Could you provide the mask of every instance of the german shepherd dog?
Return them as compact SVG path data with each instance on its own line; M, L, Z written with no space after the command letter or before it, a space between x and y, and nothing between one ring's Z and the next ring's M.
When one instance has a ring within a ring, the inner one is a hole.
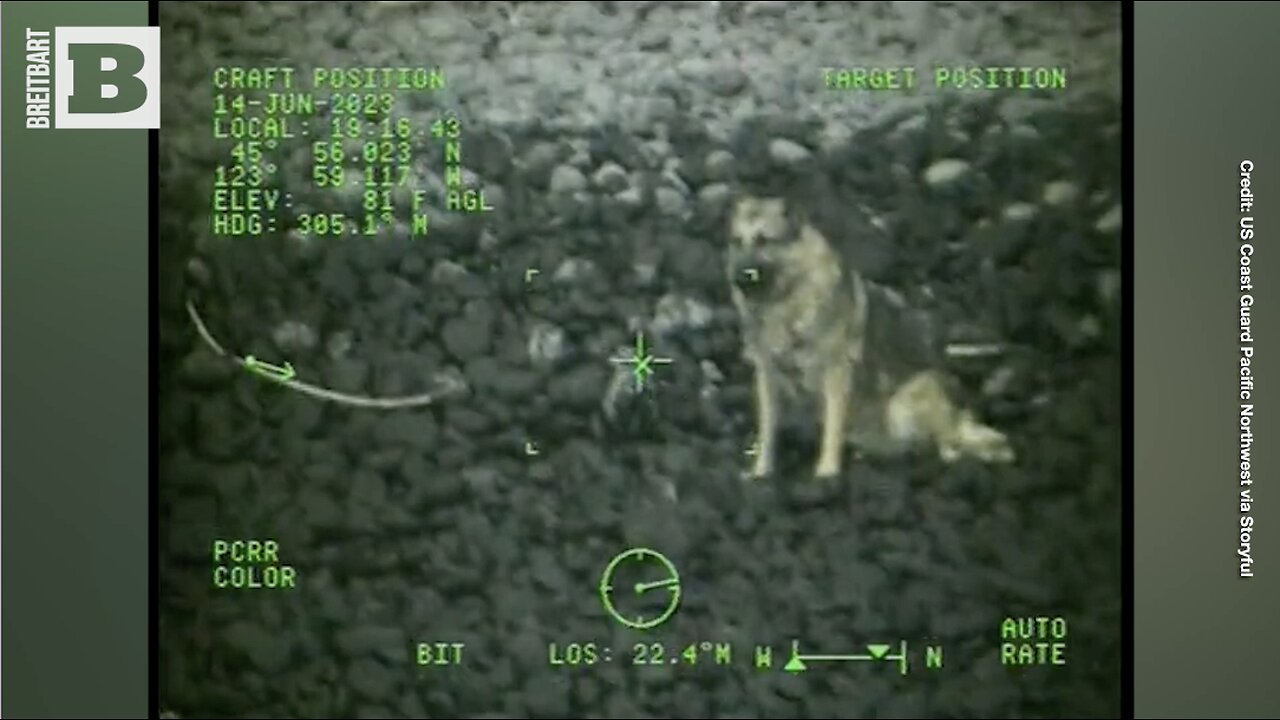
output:
M900 293L865 278L843 250L810 222L805 213L780 196L742 195L732 203L728 215L729 245L726 268L734 303L741 317L745 358L753 365L757 434L749 477L765 477L775 470L782 399L815 401L822 428L814 476L820 480L838 477L847 444L866 454L899 454L930 445L946 463L970 456L984 462L1013 462L1016 457L1007 435L978 420L972 411L957 406L955 380L945 371L927 313L910 307ZM857 243L859 237L840 237L834 242Z

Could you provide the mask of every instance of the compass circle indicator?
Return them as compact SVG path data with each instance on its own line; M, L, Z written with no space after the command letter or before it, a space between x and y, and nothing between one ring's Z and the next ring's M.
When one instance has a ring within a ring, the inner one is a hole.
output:
M599 588L601 600L607 613L623 625L635 629L645 630L654 628L668 620L678 608L681 596L679 575L673 563L658 551L643 547L631 549L617 555L610 561L602 575Z

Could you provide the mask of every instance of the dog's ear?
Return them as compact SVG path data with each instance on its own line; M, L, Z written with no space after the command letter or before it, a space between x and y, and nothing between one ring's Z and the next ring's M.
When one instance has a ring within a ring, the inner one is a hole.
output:
M897 257L895 247L889 234L877 224L871 210L862 204L860 197L852 196L848 188L835 185L825 178L813 177L802 188L809 200L806 204L806 221L830 240L847 263L869 279L883 282L890 280Z
M809 212L801 198L792 198L788 199L778 198L775 207L777 214L784 218L790 230L789 234L796 235L800 227L809 223Z
M778 218L789 219L792 215L793 204L787 202L784 198L776 196L768 196L756 199L755 210L761 218L771 219Z
M799 223L794 212L796 206L784 197L777 195L757 195L752 194L741 196L734 205L729 227L735 235L745 230L749 232L753 241L775 243L784 242L798 236Z
M721 227L727 245L734 246L741 244L740 228L750 213L755 200L753 196L746 194L736 194L728 204L724 211L723 220Z

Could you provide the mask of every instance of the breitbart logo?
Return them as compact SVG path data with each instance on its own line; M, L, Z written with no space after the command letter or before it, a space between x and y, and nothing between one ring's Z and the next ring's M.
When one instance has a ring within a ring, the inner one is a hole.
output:
M152 129L160 127L160 30L156 27L56 27L51 31L26 28L25 111L27 129Z

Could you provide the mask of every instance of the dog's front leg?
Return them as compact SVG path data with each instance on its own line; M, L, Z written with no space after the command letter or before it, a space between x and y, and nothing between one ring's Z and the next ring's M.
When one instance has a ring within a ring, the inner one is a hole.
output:
M849 361L835 363L827 368L823 375L822 409L823 413L822 438L815 474L818 479L829 479L839 475L845 443L845 427L849 404L852 400L852 368Z
M754 461L750 475L754 478L762 478L773 473L776 449L777 419L777 390L773 376L774 372L767 359L758 358L754 361L757 426L757 433L754 448Z

